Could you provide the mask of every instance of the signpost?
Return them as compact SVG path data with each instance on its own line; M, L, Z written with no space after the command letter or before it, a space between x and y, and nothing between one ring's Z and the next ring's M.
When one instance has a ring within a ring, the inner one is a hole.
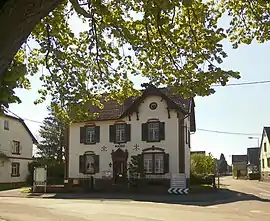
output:
M42 166L44 167L35 167L34 170L34 174L33 178L34 176L33 187L33 192L35 192L37 187L42 187L44 188L44 192L46 193L47 183L47 166Z

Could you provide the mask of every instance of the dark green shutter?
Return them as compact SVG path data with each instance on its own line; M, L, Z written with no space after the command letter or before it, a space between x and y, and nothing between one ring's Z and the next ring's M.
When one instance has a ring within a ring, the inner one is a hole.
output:
M79 172L81 173L85 173L85 155L80 155L79 158Z
M109 138L110 142L115 142L116 140L116 125L110 125L109 130Z
M144 173L144 169L143 156L142 154L138 154L137 157L138 161L138 165L137 170L138 168L138 173L143 174Z
M164 173L169 173L169 154L164 154Z
M142 126L142 141L148 141L148 124L147 123L143 123Z
M160 122L159 125L159 139L161 140L165 140L165 123L164 122Z
M99 143L100 141L100 126L96 126L95 129L95 137L96 143Z
M99 173L99 169L100 165L99 155L94 155L94 163L95 173Z
M16 164L18 165L18 174L16 175L20 176L20 163Z
M127 141L131 141L131 125L130 124L126 124L125 127L125 139L126 143Z
M86 137L86 132L85 127L80 127L80 143L85 143Z

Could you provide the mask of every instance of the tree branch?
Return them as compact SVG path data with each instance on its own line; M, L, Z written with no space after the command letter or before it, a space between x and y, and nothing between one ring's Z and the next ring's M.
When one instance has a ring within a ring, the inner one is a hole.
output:
M81 15L87 18L92 18L91 14L86 11L86 10L79 6L81 5L79 4L78 0L69 0L72 5L77 13L80 15Z

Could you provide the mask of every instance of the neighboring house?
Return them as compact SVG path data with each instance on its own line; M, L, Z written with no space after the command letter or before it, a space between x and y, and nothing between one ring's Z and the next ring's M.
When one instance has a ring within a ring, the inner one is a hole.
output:
M103 187L108 188L113 185L128 185L129 178L133 176L132 172L135 166L135 171L141 180L147 181L152 180L156 184L160 182L167 187L174 186L186 188L190 177L190 133L195 131L195 126L194 99L185 100L180 94L174 94L172 90L168 88L157 88L151 85L145 89L140 97L130 98L121 104L112 101L103 102L104 106L103 110L90 108L90 111L98 112L99 116L96 120L89 122L74 123L70 125L69 136L68 161L68 183L72 186L80 184L84 180L92 180L93 188L99 189Z
M260 148L256 147L254 148L247 148L247 173L250 179L251 178L259 178L260 168L259 162L259 158Z
M37 144L37 141L26 125L23 120L9 115L0 116L0 185L17 184L19 185L25 182L28 174L28 163L32 161L32 156L33 144Z
M263 130L261 142L260 149L260 163L261 179L266 181L270 181L270 145L269 141L270 139L270 127L264 127Z
M232 164L233 176L236 177L246 177L247 175L247 155L232 155Z

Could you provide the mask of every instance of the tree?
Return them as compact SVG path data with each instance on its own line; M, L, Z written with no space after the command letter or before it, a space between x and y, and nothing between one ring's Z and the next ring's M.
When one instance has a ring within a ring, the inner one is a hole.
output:
M214 174L215 172L215 160L212 155L196 154L191 154L191 172L193 175L210 174Z
M227 162L223 153L221 153L219 161L219 173L224 174L222 173L226 173L228 168L226 167L228 166Z
M85 114L86 110L78 112L74 104L79 100L82 105L79 109L83 108L84 104L89 101L101 107L97 94L101 92L109 92L108 98L115 98L120 101L136 92L130 79L130 75L141 75L147 78L156 86L165 85L175 86L178 91L189 97L197 95L209 95L215 91L210 86L215 83L226 85L229 78L239 78L239 72L221 69L219 65L227 55L223 49L222 41L227 37L226 31L218 26L218 21L226 11L231 15L232 22L228 30L229 36L234 45L240 43L250 43L252 39L269 40L269 3L265 0L252 1L222 0L218 1L186 0L179 1L161 0L148 1L142 0L127 1L123 0L106 1L98 0L5 0L0 3L0 68L1 84L8 85L0 89L3 94L12 93L5 78L18 72L18 68L11 65L18 60L14 56L19 49L24 50L28 49L27 36L37 43L38 47L31 49L24 65L28 73L35 74L40 66L45 66L50 71L42 76L44 87L40 91L41 97L40 102L45 99L47 95L51 95L53 99L54 110L62 116L69 117L67 112L74 108L71 112ZM69 25L70 18L77 15L89 28L77 34L72 31ZM0 102L6 105L10 102L20 101L16 98L10 100L5 95ZM12 83L18 84L18 78L13 78ZM25 71L22 75L20 79L25 80ZM241 7L245 5L252 4L252 7ZM248 22L247 26L243 26L244 22Z
M65 132L64 124L59 121L55 116L55 113L50 109L52 108L48 108L49 112L49 116L44 119L43 124L40 128L39 132L40 134L41 140L37 146L37 154L43 159L61 164L63 163L65 146L64 143L64 130Z

